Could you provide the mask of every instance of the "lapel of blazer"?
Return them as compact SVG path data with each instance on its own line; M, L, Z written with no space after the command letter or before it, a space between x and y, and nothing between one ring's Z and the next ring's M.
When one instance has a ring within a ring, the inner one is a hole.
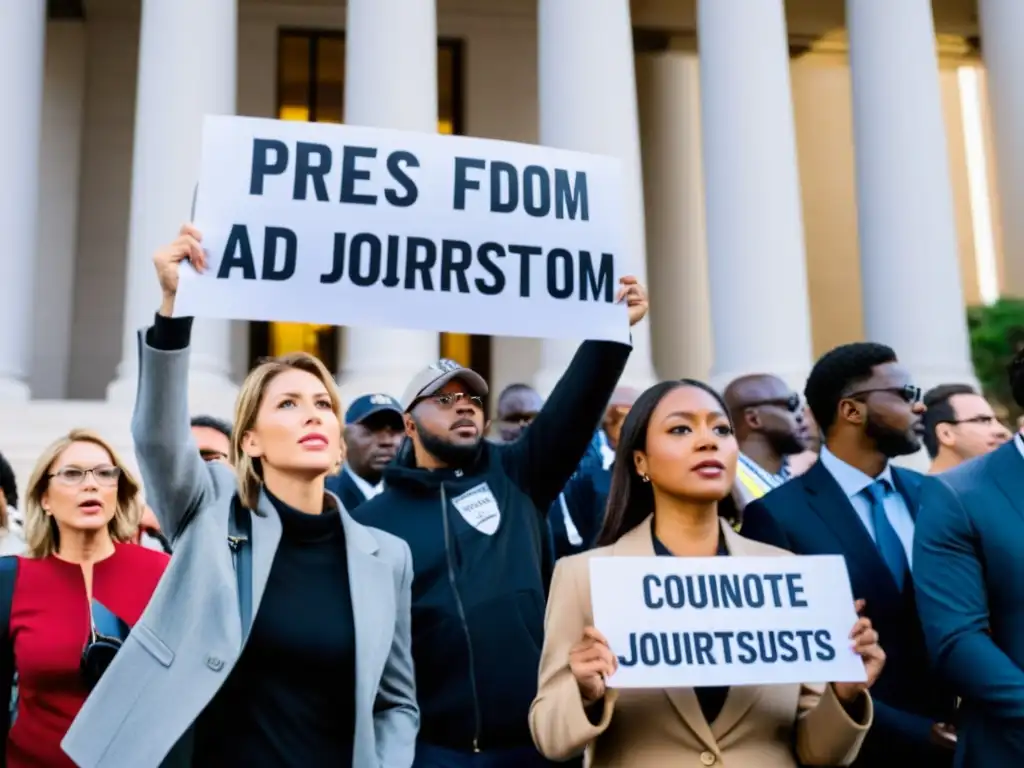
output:
M360 706L359 712L372 711L376 697L377 683L390 652L397 607L395 599L394 577L389 564L378 557L379 545L370 530L353 520L347 511L341 508L341 518L344 531L356 646L356 696Z
M851 503L829 471L819 461L804 476L793 481L802 483L806 491L809 505L833 532L841 545L841 551L847 561L849 571L860 568L876 583L884 581L894 595L898 592L896 584L883 561L873 540L861 521ZM859 599L867 595L854 595Z
M694 690L690 688L666 688L665 694L684 722L701 742L710 750L717 750L717 744L711 729L702 712ZM656 556L653 547L652 534L653 514L638 526L623 536L613 547L613 556L652 557Z
M916 472L899 468L892 466L892 473L896 489L902 496L915 523L920 502L920 497L922 476Z
M731 686L720 713L711 725L711 731L716 743L732 729L747 713L756 702L761 692L761 686ZM731 526L723 522L722 527L725 536L726 546L730 556L744 557L753 554L747 545L747 540L732 530Z
M1020 514L1024 514L1024 463L1016 443L1019 438L1015 437L982 460L988 463L986 469L988 474L1006 497L1010 505Z
M251 534L252 568L251 584L252 590L252 605L251 618L255 619L263 596L282 533L280 517L263 490L261 490L257 507L259 513L250 514L252 530ZM247 636L252 623L249 627L244 628L243 637Z

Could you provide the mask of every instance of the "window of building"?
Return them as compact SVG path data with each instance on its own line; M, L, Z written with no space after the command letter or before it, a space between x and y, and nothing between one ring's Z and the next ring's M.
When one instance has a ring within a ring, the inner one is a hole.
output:
M277 118L287 120L341 123L344 112L345 41L342 33L325 31L282 30L279 35L277 99ZM251 357L254 361L268 355L278 355L301 350L317 355L332 371L338 369L339 329L331 326L273 322L251 324ZM462 93L461 42L441 39L438 44L438 129L441 134L461 134L462 110ZM485 376L489 373L490 338L444 332L441 336L441 354L474 368Z

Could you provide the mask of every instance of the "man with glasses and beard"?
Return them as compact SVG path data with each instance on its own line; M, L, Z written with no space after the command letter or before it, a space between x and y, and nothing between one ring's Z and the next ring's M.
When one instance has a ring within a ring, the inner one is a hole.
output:
M503 445L484 439L485 421L482 399L489 390L482 376L446 359L416 374L401 400L407 439L396 458L384 471L385 491L355 510L356 519L403 538L412 550L414 577L412 588L412 647L421 720L414 768L531 768L550 764L535 749L528 723L528 711L536 693L550 564L546 513L581 461L628 359L630 347L621 343L586 341L536 416L518 439ZM631 326L647 314L646 294L633 278L620 279L619 301L626 302Z
M841 554L845 557L854 597L866 601L864 612L878 631L887 655L887 665L872 690L875 707L874 721L854 766L905 764L928 768L952 765L954 737L949 726L955 703L953 696L941 689L929 667L910 574L915 521L924 475L892 466L890 459L919 451L923 432L921 393L889 347L873 343L853 343L836 348L817 361L808 378L804 395L824 438L819 461L807 471L745 507L742 534L800 555Z
M765 374L753 374L738 378L729 384L724 391L724 398L734 425L741 453L738 461L734 499L740 512L748 504L783 484L792 476L788 457L804 452L808 446L809 429L804 419L801 397L777 376Z

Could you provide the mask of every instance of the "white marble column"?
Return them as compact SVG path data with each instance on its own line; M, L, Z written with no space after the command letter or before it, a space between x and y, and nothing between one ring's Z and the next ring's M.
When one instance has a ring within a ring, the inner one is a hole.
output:
M852 78L859 238L861 256L865 334L868 339L892 346L923 388L950 382L973 382L960 277L952 190L940 91L934 24L930 0L857 0L846 4Z
M628 0L538 0L539 54L538 60L540 129L540 144L549 146L622 158L625 172L625 196L629 253L622 254L621 267L647 286L644 209L631 20ZM656 380L651 358L650 317L633 328L633 349L622 383L645 388ZM540 369L534 380L540 392L548 393L563 373L579 344L563 341L543 341Z
M663 378L689 377L707 380L712 360L703 179L701 155L699 66L696 53L671 50L665 52L637 55L636 63L643 169L648 269L651 296L652 344L656 369Z
M436 133L438 121L436 0L349 0L347 9L344 119L347 124ZM439 357L439 334L435 332L373 328L346 328L343 342L342 369L339 373L339 383L346 402L367 392L384 391L398 397L416 372Z
M237 0L142 0L133 155L131 205L123 329L123 355L115 381L108 388L108 399L130 403L136 392L137 358L136 330L151 323L161 298L151 258L155 251L176 237L181 224L189 220L199 171L202 123L205 114L235 114L236 98L237 36ZM229 378L230 354L230 322L221 320L197 320L193 327L191 359L191 401L193 410L224 411L225 403L233 397L234 388Z
M714 361L711 382L720 388L739 375L762 372L776 374L802 392L812 354L803 226L791 88L787 33L783 0L698 0L698 28L707 233Z
M1024 218L1021 213L1024 202L1024 48L1021 44L1021 33L1024 28L1024 3L1019 0L978 0L982 42L982 51L986 72L996 160L1004 268L1004 294L1024 299Z
M4 3L0 18L0 102L7 114L0 121L0 228L5 242L0 257L0 402L29 399L28 383L30 362L32 303L37 251L37 229L41 119L43 101L44 59L46 32L46 0L19 0Z

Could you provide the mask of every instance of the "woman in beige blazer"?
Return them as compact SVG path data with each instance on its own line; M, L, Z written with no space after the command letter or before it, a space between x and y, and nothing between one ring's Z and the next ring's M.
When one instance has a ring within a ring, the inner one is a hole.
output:
M798 765L850 765L872 720L873 706L867 691L884 665L884 655L868 619L858 619L850 639L865 663L868 682L687 689L606 689L605 678L614 672L618 662L602 635L593 626L588 564L591 557L672 555L679 556L768 556L788 554L781 550L742 538L718 518L718 502L727 497L734 481L738 447L724 404L715 392L700 382L685 380L655 385L638 399L624 424L617 451L607 514L598 549L558 561L547 606L545 639L539 674L539 691L530 711L530 725L536 745L547 758L561 761L588 751L590 767L665 768L669 766L723 766L727 768L794 768Z

